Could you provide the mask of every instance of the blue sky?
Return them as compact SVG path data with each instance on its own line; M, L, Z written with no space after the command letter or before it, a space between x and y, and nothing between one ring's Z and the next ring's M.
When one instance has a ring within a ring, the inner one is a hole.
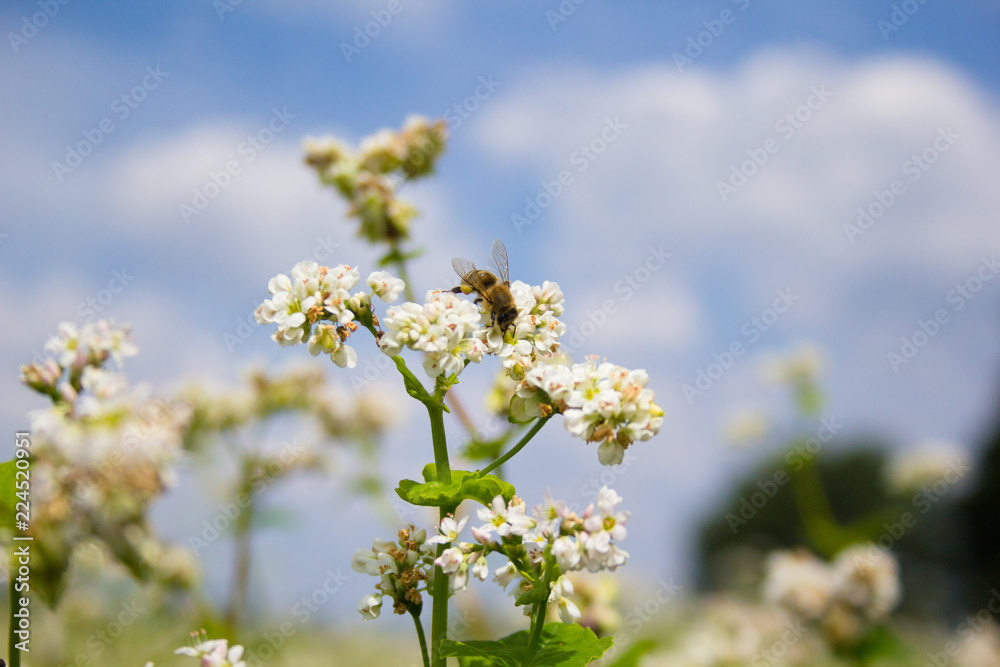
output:
M225 341L264 297L268 278L333 243L340 261L371 270L375 253L354 241L341 204L300 164L302 138L334 133L353 141L415 113L436 116L482 92L453 135L436 177L406 192L424 211L413 235L427 251L416 267L420 290L452 284L451 257L484 257L494 237L508 244L513 278L559 281L567 295L566 322L576 330L609 299L616 313L575 351L646 369L668 416L659 439L638 445L623 493L634 514L629 540L637 575L685 575L692 525L717 502L725 483L763 454L731 452L719 440L719 419L736 405L781 406L780 395L757 382L758 357L807 338L829 351L829 413L845 424L845 435L879 434L901 448L928 439L948 439L973 447L995 408L1000 342L997 325L1000 280L986 280L972 298L949 298L956 286L993 274L992 257L1000 248L998 79L1000 3L981 1L894 3L912 12L890 33L894 2L585 2L553 27L547 17L560 3L401 3L389 22L349 62L341 48L391 3L245 2L219 16L212 2L138 3L125 7L71 0L26 40L11 39L46 3L8 1L0 10L0 80L7 92L0 118L0 306L6 314L0 359L1 417L11 432L39 402L16 383L17 371L62 321L90 317L86 305L123 272L128 283L99 313L133 323L142 353L126 367L132 378L169 388L194 375L231 382L252 359L280 365L305 356L275 347L261 328L231 351ZM318 493L332 508L345 500L331 485L290 489L281 500L330 525L309 538L315 549L289 550L283 540L261 540L265 557L310 567L345 560L379 530L311 503ZM548 487L569 497L602 472L593 453L554 428L533 459L512 467L513 478L530 502ZM243 171L202 214L186 222L177 211L229 159L239 159ZM747 350L702 397L687 401L682 389L735 341ZM948 319L911 362L895 370L886 356L942 308ZM185 501L170 497L157 509L166 534L183 539L208 505L181 519ZM511 222L564 170L573 181L529 226ZM114 126L78 167L59 175L52 166L103 122ZM763 316L782 290L797 296L788 311L751 342L745 324ZM250 162L240 143L267 125L276 109L290 120ZM413 477L424 457L391 440L386 474ZM859 236L844 229L898 181L892 204ZM630 294L618 286L655 252L671 253L666 263ZM762 149L768 158L725 198L718 187ZM611 123L620 129L598 157L579 162L579 151ZM462 387L473 397L490 374L468 372ZM691 38L706 45L681 68L675 62ZM126 117L119 98L146 84ZM925 153L935 161L914 171L913 156Z

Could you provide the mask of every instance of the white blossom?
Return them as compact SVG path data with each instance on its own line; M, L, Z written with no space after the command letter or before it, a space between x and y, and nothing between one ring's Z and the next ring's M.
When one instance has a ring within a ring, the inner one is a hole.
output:
M467 516L456 523L454 517L446 517L440 521L439 528L439 535L432 537L427 540L427 544L444 544L452 542L456 540L459 534L469 520Z
M332 267L321 266L311 260L305 260L293 266L291 278L282 273L269 280L268 287L271 298L264 301L255 312L255 320L261 324L277 324L278 328L271 337L283 347L307 342L311 355L329 354L333 362L341 367L355 367L357 358L356 352L344 342L357 327L354 323L357 310L369 307L355 295L349 292L361 279L356 268L342 264Z
M191 647L182 647L175 650L175 654L200 658L200 667L246 667L246 662L241 660L244 650L241 645L228 646L228 640L224 639L204 640Z
M883 549L874 549L864 545L858 545L848 548L838 554L832 566L833 577L837 596L859 611L870 621L883 621L899 603L901 596L898 563L891 553Z
M508 535L523 536L537 525L537 521L530 517L526 516L526 507L522 500L515 496L509 504L505 503L502 497L498 495L494 498L490 507L486 508L481 508L477 511L477 515L481 521L487 522L478 529L484 533L490 533L495 530L499 536L503 537Z
M366 281L367 285L372 289L373 293L386 303L391 303L398 299L400 295L405 289L405 283L400 279L393 276L385 271L377 271L370 274Z
M508 376L517 379L522 378L527 371L558 350L560 337L566 332L566 325L557 318L563 313L563 295L557 283L547 281L541 286L531 286L519 281L512 281L510 288L518 314L507 331L502 333L496 324L490 325L490 316L484 303L483 319L484 325L475 335L487 345L490 353L500 357Z
M379 341L380 348L388 355L395 356L405 347L425 352L424 365L425 371L432 376L458 374L463 370L466 361L480 362L486 350L485 343L471 336L480 324L480 313L474 304L448 291L432 291L427 294L425 304L407 303L390 307L382 320L385 330Z
M967 457L962 449L953 443L932 441L919 445L912 450L895 453L887 463L884 474L889 489L896 493L918 492L937 482L943 481L951 483L959 478L966 467Z
M379 618L382 601L382 595L378 594L367 594L359 601L358 610L364 620L369 620Z
M560 617L564 623L572 623L575 619L579 619L581 615L578 607L572 602L568 596L573 594L574 590L571 581L564 575L563 575L550 585L550 594L548 598L548 602L557 604Z
M834 583L832 574L827 566L810 553L804 550L789 552L777 552L770 555L767 562L767 571L764 586L764 596L769 601L783 606L807 618L816 619L824 614L834 595Z
M521 421L538 417L545 411L563 413L565 427L570 433L587 441L599 443L598 454L600 462L605 465L621 464L626 448L637 440L648 440L659 432L663 419L663 410L653 401L654 392L646 387L649 378L644 370L631 370L606 362L599 363L592 357L585 362L568 367L559 363L543 363L527 372L511 403L512 417Z

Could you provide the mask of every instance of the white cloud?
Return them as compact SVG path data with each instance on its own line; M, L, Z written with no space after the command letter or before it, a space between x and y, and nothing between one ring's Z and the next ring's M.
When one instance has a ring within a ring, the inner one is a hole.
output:
M830 406L853 427L912 438L920 428L939 436L968 437L990 411L1000 346L994 315L1000 299L1000 279L987 284L977 298L899 375L891 373L886 354L937 308L950 308L945 295L1000 247L1000 193L993 182L1000 168L1000 118L996 104L954 68L925 57L902 56L847 61L806 50L763 51L729 72L689 67L682 75L669 62L607 72L568 66L542 68L516 82L479 117L477 138L495 165L529 174L521 185L538 191L567 169L573 182L522 232L527 242L559 241L548 259L560 281L579 290L573 308L593 308L649 245L664 244L673 254L668 267L630 307L594 336L594 343L615 342L626 357L656 359L661 367L650 371L668 403L692 421L690 447L698 451L717 441L718 414L760 393L752 361L763 351L803 337L814 338L830 348L840 373L832 384ZM705 396L688 406L679 389L736 340L747 350ZM905 188L877 221L851 244L843 228L898 178ZM753 344L742 333L741 325L773 304L776 290L789 288L800 298ZM723 202L716 185L754 154L763 164ZM609 118L628 125L612 143L598 140ZM582 145L604 150L594 160L580 159ZM921 169L912 156L925 153L935 162ZM704 455L693 467L705 472L714 462ZM659 336L665 325L675 325L674 335ZM670 347L691 340L691 350ZM510 210L523 215L523 199Z
M690 252L739 247L749 256L776 240L783 260L757 269L778 269L794 264L819 270L825 280L845 262L870 261L907 269L961 270L968 255L986 243L1000 244L1000 230L993 218L1000 196L990 184L1000 140L995 110L960 74L941 64L917 57L843 63L795 51L762 53L731 74L692 69L682 75L666 64L604 74L570 68L542 70L523 85L512 84L506 95L481 113L480 141L495 159L529 165L540 179L550 180L567 168L576 179L550 209L544 224L567 240L569 258L598 245L612 254L627 239L656 235L694 244ZM850 245L842 225L855 219L855 208L870 202L876 189L885 189L894 178L903 179L908 189L873 228ZM748 156L747 151L759 152L770 137L779 148L725 203L716 189ZM932 147L940 129L950 127L960 137L916 183L902 169L911 156ZM578 148L599 137L606 120L618 118L628 127L581 173L572 161ZM784 121L821 89L832 93L825 102L815 97L808 121ZM891 244L874 240L880 226L898 229Z

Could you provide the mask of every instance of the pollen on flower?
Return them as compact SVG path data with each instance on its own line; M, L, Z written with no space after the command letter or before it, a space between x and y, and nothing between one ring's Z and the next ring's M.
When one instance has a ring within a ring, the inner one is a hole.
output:
M474 304L449 291L428 291L424 305L410 302L390 307L381 321L385 331L378 343L383 352L391 356L397 355L404 347L425 352L424 365L425 371L432 376L458 374L463 370L467 361L480 362L486 350L485 345L471 334L480 326L480 313Z
M563 414L565 427L572 434L588 442L598 443L598 456L603 465L615 465L623 460L625 450L636 440L648 440L659 432L663 419L663 411L654 401L654 392L647 388L648 376L644 370L631 370L592 358L583 363L568 366L551 358L530 370L519 385L511 402L512 419L526 421L558 412Z
M282 273L269 280L268 287L271 298L264 301L254 313L259 324L276 324L277 328L271 338L284 347L306 342L311 355L327 354L337 366L352 368L356 365L357 355L354 349L345 343L358 326L355 320L359 315L370 313L370 299L366 293L350 293L360 280L359 271L353 266L342 264L333 267L321 266L310 260L303 260L292 269L291 278Z

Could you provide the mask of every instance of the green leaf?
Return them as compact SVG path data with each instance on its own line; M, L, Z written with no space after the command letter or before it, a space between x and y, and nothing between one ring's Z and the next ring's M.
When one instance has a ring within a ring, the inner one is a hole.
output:
M522 606L546 600L550 592L546 588L536 587L531 590L518 596L515 602L515 606Z
M544 626L538 650L529 662L525 663L529 640L529 631L525 630L510 635L498 641L479 641L459 642L446 640L441 643L441 655L448 657L458 657L462 666L471 667L493 665L504 667L520 667L525 664L529 667L580 667L600 658L613 644L612 638L599 638L588 628L574 624L552 623Z
M15 482L16 458L0 464L0 527L13 529L15 518L15 506L18 500L15 494Z
M478 476L475 472L459 470L451 470L451 484L445 484L438 481L435 464L428 464L423 471L425 482L421 483L410 480L401 480L396 491L397 495L408 503L422 506L443 507L453 509L466 499L473 499L488 507L495 496L500 495L508 503L515 494L515 488L510 484L493 475Z
M852 656L868 664L880 660L889 660L893 661L910 659L914 657L911 649L886 627L882 626L876 626L867 633L860 643L855 646L851 652Z
M460 667L493 667L494 663L487 658L463 656L458 658Z
M658 646L658 641L651 639L646 639L635 642L623 655L606 667L638 667L639 659L654 649Z

